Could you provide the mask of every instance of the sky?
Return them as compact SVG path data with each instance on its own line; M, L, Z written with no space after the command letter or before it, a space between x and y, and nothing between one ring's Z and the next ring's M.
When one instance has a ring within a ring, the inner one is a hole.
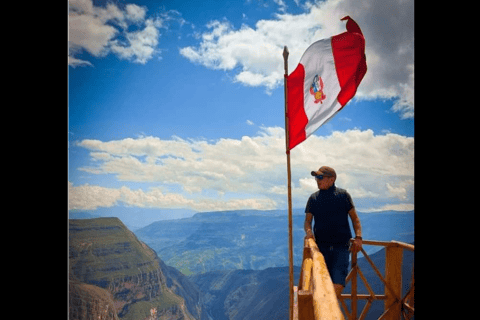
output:
M286 0L210 1L170 0L166 1L132 0L97 1L87 0L69 0L68 27L68 210L84 210L95 213L98 209L128 207L151 209L187 209L198 212L223 210L254 209L287 209L287 181L284 126L283 47L287 46L290 53L288 64L289 72L294 70L307 47L314 42L345 31L345 22L339 20L347 14L358 23L365 37L368 70L354 98L331 120L291 151L293 208L304 208L309 195L318 189L310 171L327 164L337 171L337 185L351 194L358 211L414 210L414 20L413 0L364 0L290 1Z

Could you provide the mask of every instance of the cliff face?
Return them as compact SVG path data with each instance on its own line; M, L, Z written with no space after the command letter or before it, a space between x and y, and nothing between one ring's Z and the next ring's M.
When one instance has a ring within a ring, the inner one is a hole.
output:
M115 309L112 295L106 290L96 286L87 284L71 279L69 280L69 319L91 319L114 320L118 320L118 319Z
M195 319L186 308L184 299L176 295L173 290L168 287L167 282L173 282L166 277L162 269L163 264L154 251L138 240L134 234L126 228L118 218L100 218L85 220L69 220L69 269L71 281L70 310L73 319L90 319L91 317L84 318L79 315L88 312L96 312L104 307L111 311L112 317L103 318L102 314L95 314L103 319L115 319L114 315L124 319ZM86 307L88 303L78 302L83 300L94 301Z

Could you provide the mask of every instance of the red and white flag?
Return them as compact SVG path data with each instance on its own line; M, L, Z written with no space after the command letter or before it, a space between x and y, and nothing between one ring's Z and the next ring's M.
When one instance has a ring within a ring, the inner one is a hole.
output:
M347 20L346 32L313 43L304 53L297 67L287 78L287 88L289 143L289 151L297 145L302 142L343 108L350 99L354 97L357 89L367 70L365 52L365 40L358 24L348 16L340 20Z

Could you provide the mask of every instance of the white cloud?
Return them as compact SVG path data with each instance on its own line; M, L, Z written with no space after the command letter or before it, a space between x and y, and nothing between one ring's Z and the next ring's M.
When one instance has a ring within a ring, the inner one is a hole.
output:
M94 210L100 207L110 207L122 203L128 206L166 208L188 208L199 211L236 210L245 208L263 210L274 209L277 205L274 200L262 198L237 199L233 198L225 199L195 199L187 198L181 194L162 192L160 188L151 188L146 192L141 189L133 190L124 186L119 189L100 187L86 184L81 186L75 186L70 182L68 182L69 200L69 210L79 209L82 210Z
M126 18L132 21L136 22L144 20L145 18L146 13L147 9L144 7L140 7L136 5L132 4L128 4L127 6L126 4Z
M287 7L286 3L282 0L273 0L279 7L279 11L284 12L286 11Z
M80 66L93 66L90 62L83 60L75 58L72 56L68 56L68 65L69 65L75 68L75 67Z
M110 53L117 54L120 58L130 60L134 62L144 64L158 52L157 48L159 35L158 28L162 26L162 18L146 19L147 8L132 4L127 4L123 10L113 3L108 3L106 7L94 6L92 0L69 0L69 43L68 64L74 67L79 66L93 65L89 62L74 57L84 50L96 57L102 57ZM141 28L136 31L127 31L133 23ZM127 40L120 41L119 35Z
M69 210L76 209L94 210L99 207L108 207L112 206L116 203L120 196L120 190L116 189L100 187L101 186L93 186L86 184L78 187L74 187L72 183L68 181L69 203Z
M122 41L116 40L111 41L110 46L110 50L118 55L121 59L131 59L135 58L134 62L144 64L154 56L158 42L159 32L155 25L154 21L151 19L145 20L145 28L142 30L134 32L126 32L126 42L122 43Z
M388 204L381 207L371 208L363 210L363 211L368 212L389 211L413 211L414 209L414 204L412 203L402 203L398 204Z
M396 98L392 111L400 113L401 118L414 118L413 87L414 82L413 53L414 39L413 26L413 1L395 0L371 0L367 1L347 0L329 0L307 5L305 13L295 15L287 13L274 15L272 20L260 20L252 27L245 25L236 30L227 20L213 21L207 25L208 30L202 34L200 43L196 46L191 46L180 49L180 53L192 62L201 64L208 68L236 72L234 80L248 86L264 86L268 93L283 83L283 46L288 46L290 52L289 61L289 72L293 71L307 47L313 42L345 31L345 23L340 21L343 16L350 15L360 26L366 38L366 52L368 71L357 92L357 97L366 99L379 98ZM279 5L285 2L277 1Z
M76 49L74 50L84 49L94 56L100 56L105 55L108 50L107 46L109 42L119 31L114 27L105 23L114 15L110 15L106 18L103 11L98 11L94 9L90 0L69 1L69 47ZM69 57L72 51L70 48Z
M244 136L240 139L221 139L213 143L202 140L186 140L176 137L169 140L162 140L156 137L144 137L111 141L85 140L78 142L76 146L90 150L91 164L78 169L96 175L111 174L124 183L147 182L156 186L148 191L119 189L117 191L98 187L97 192L108 194L105 198L92 195L92 186L79 186L72 201L77 207L99 206L102 200L108 205L114 205L114 199L136 206L187 207L198 211L231 207L268 208L283 207L286 202L286 164L284 130L278 127L263 128L255 137ZM309 195L317 190L315 182L309 173L323 165L329 165L338 172L337 185L348 190L354 199L374 199L394 203L398 202L413 203L414 138L394 134L376 135L370 130L349 130L344 132L335 131L328 137L312 136L293 150L291 155L292 173L292 185L295 207L302 207Z
M405 199L406 197L406 188L402 187L393 187L390 183L386 183L387 190L391 193L389 194L391 194L400 199Z

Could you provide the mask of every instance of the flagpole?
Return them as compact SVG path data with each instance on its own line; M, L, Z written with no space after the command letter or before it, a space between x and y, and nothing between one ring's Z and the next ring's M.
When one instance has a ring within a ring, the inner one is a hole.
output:
M284 58L284 68L285 72L284 79L285 110L285 138L286 144L287 166L287 176L288 181L287 185L288 191L288 199L289 237L289 304L289 319L293 320L294 298L294 281L293 258L293 241L292 226L293 222L292 215L292 206L291 183L291 172L290 159L289 140L288 109L287 88L288 66L288 58L289 52L287 46L284 46L283 56Z

